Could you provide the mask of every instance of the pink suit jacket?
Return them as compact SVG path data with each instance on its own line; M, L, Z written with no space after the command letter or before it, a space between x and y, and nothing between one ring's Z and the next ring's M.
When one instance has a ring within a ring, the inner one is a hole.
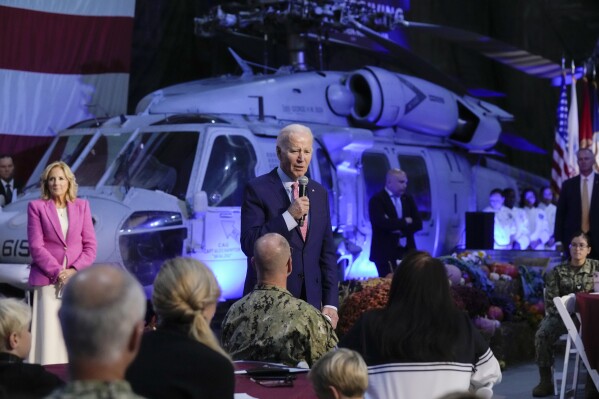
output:
M30 286L41 286L55 284L59 273L63 267L63 258L67 257L67 267L73 267L78 270L91 266L96 257L97 244L89 204L87 200L77 199L72 202L67 202L67 210L69 225L66 240L63 235L54 201L38 199L31 201L28 205L28 220L27 227L29 246L32 258L32 262L29 280Z

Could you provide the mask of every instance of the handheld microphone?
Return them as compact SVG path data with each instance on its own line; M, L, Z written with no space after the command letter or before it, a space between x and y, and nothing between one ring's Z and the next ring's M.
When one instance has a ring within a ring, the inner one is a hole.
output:
M309 180L306 176L302 176L298 178L299 188L299 197L303 197L306 196L307 192L307 185L309 181ZM306 215L304 215L300 218L298 223L300 227L302 227L304 223Z

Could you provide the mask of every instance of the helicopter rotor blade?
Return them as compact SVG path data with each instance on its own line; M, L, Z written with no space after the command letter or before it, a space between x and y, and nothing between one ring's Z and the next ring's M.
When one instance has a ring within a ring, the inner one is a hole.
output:
M409 30L428 32L443 38L445 40L456 43L466 48L470 48L491 59L534 77L545 79L552 79L561 75L563 71L561 65L538 55L532 54L526 51L501 41L476 33L457 28L425 23L405 21L401 25Z
M349 24L355 29L371 40L388 50L389 52L405 61L405 64L409 65L412 70L417 71L418 76L448 89L462 95L467 93L466 88L456 79L446 74L442 73L439 69L415 54L410 50L405 48L397 43L383 36L377 32L365 26L359 22L353 19L348 19Z

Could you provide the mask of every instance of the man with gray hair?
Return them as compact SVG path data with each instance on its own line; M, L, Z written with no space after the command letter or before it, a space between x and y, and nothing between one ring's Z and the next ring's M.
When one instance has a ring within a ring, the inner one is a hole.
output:
M76 273L65 287L59 317L69 358L69 369L71 380L64 388L55 391L49 398L53 399L62 398L139 398L124 379L125 371L137 354L143 332L146 301L142 286L129 274L120 268L109 265L96 265Z
M328 193L326 188L317 182L306 177L313 154L313 135L309 127L298 124L284 126L277 137L276 154L279 160L279 166L268 173L251 180L246 184L241 212L241 248L248 258L248 266L244 290L244 294L248 293L256 283L256 275L249 261L254 255L254 245L257 239L267 233L277 233L286 238L293 250L292 256L294 269L287 279L287 288L292 295L309 303L328 317L334 328L337 323L338 289L337 258L332 232Z

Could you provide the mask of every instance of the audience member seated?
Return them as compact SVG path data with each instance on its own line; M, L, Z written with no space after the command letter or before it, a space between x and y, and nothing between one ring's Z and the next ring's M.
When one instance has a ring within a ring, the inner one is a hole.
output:
M527 188L522 192L520 205L523 212L526 217L526 226L529 233L529 245L528 249L537 250L541 250L545 248L545 244L549 242L551 235L545 211L537 206L536 194L533 189Z
M148 398L170 398L232 399L234 395L234 369L229 357L219 345L217 340L210 328L210 323L215 313L217 304L222 292L212 271L202 263L194 259L180 257L165 261L154 281L152 301L158 320L157 330L148 332L144 335L140 351L136 359L127 371L126 378L131 384L135 392Z
M55 375L45 370L41 365L24 363L23 360L28 356L31 345L31 334L29 330L31 322L31 308L21 301L13 298L1 298L0 303L0 387L3 388L4 398L40 398L44 397L57 387L64 385L64 382Z
M132 399L139 398L124 379L125 371L137 354L143 332L146 301L142 287L131 275L118 267L106 265L97 265L79 271L71 277L64 290L59 316L69 360L69 373L71 379L64 388L55 390L47 399L96 398L107 398Z
M566 328L553 302L553 298L579 292L594 292L593 274L599 270L599 261L587 258L591 251L589 236L581 231L578 231L570 243L569 248L570 258L553 269L545 277L545 310L546 314L539 326L535 336L536 361L539 368L540 382L533 390L533 396L538 397L551 396L554 392L551 369L554 362L553 345L560 335L567 333ZM590 385L594 387L592 381Z
M529 237L530 233L527 227L527 221L523 209L516 206L517 199L515 190L511 188L507 188L502 191L505 199L505 206L510 209L515 220L516 228L516 232L514 236L514 244L513 249L528 249L530 242Z
M368 386L368 370L366 364L359 353L345 348L341 348L327 353L314 364L309 374L309 378L319 399L362 399Z
M555 224L556 212L557 208L554 202L554 198L552 190L548 186L544 186L539 192L539 197L540 201L538 207L544 210L546 215L549 229L551 236L549 241L546 245L547 249L555 249L555 241L554 236Z
M510 209L504 206L504 197L501 189L497 188L491 191L489 197L489 206L483 209L483 212L491 212L495 213L494 220L494 249L512 249L514 244L514 239L517 229L515 220Z
M501 381L500 367L489 346L467 314L456 307L450 294L448 277L443 263L426 252L418 251L405 257L393 277L386 308L367 311L341 340L338 346L353 349L361 353L368 366L369 374L368 398L437 398L442 395L457 391L471 391L488 390Z
M318 310L306 302L296 298L286 289L287 277L292 271L292 263L290 246L283 236L276 233L268 233L257 240L254 246L254 255L251 261L257 273L258 282L252 292L233 304L223 320L222 337L223 345L236 360L251 360L280 362L294 366L304 362L310 366L327 352L334 348L338 340L330 321Z

